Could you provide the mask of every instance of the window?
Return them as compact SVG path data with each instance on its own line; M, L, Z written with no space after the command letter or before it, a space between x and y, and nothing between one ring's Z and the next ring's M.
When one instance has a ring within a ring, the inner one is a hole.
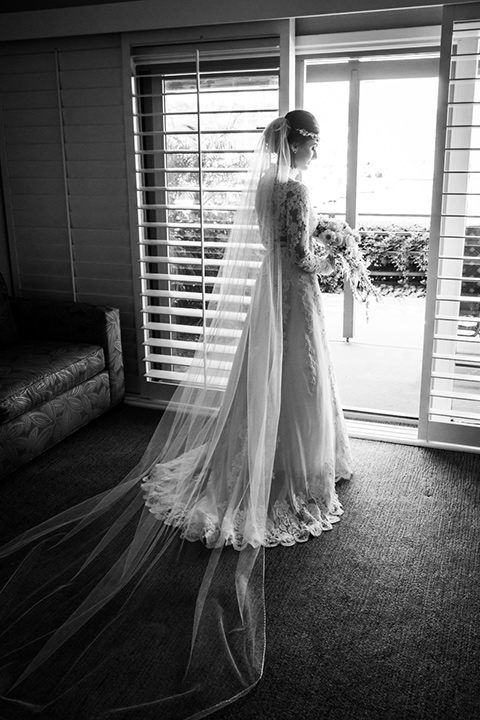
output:
M480 24L477 6L471 9L474 20L453 22L449 52L450 70L441 107L445 122L437 179L438 189L432 225L433 253L428 302L429 334L424 372L424 393L422 435L431 441L479 447L480 440L480 160L478 127L480 119L479 107L480 91Z
M245 57L222 57L221 52L192 51L184 55L161 54L136 59L133 81L134 119L140 272L141 279L145 378L150 383L177 383L188 368L209 317L208 304L223 256L251 154L265 125L278 114L279 96L278 55L262 56L257 53L236 53ZM230 332L240 335L240 330L234 327Z
M309 60L305 69L304 103L320 120L319 160L304 178L318 212L344 218L362 232L363 247L372 262L371 271L383 295L381 302L371 304L367 313L354 302L349 287L342 295L340 279L329 277L321 280L328 336L336 367L342 401L352 417L361 414L378 415L393 422L417 424L420 389L425 306L424 289L433 179L438 68L438 59L432 49L428 54L387 52L382 55ZM379 378L383 376L390 388L388 393ZM353 374L349 370L353 361L357 371ZM352 340L348 346L343 341L343 337ZM372 375L372 362L377 369Z

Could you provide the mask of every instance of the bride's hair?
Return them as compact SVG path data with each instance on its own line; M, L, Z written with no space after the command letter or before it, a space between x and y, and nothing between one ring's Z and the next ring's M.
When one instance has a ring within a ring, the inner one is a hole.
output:
M318 122L313 114L305 110L293 110L286 114L285 118L289 124L290 128L287 138L289 143L297 142L299 143L304 142L311 137L318 138L320 130Z
M282 150L281 145L285 140L290 145L293 143L302 143L311 138L318 139L320 129L317 120L313 114L304 110L294 110L287 113L284 117L280 117L273 121L265 128L264 135L266 146L271 153L277 153Z

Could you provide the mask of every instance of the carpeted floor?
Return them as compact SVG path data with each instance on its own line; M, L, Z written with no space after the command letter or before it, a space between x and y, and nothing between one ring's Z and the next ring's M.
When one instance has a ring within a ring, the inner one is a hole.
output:
M276 548L266 551L267 652L264 679L249 695L213 716L219 720L466 720L480 719L480 456L353 439L356 476L338 489L346 511L342 522L316 540L290 548ZM137 462L159 418L159 412L126 406L105 415L15 473L0 481L2 515L1 542L75 503L114 484Z

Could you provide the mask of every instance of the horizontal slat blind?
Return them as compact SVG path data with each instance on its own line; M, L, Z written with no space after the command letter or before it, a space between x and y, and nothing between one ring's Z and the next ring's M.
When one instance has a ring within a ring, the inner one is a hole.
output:
M69 299L117 307L121 310L122 336L127 389L138 392L138 364L135 319L125 142L122 53L119 36L99 36L95 38L70 39L32 44L31 50L23 45L0 57L0 87L3 110L7 212L9 216L9 239L13 258L16 291L27 297Z
M145 375L148 382L177 383L191 366L196 346L213 312L207 308L228 241L229 231L239 199L249 160L262 128L278 114L278 57L254 57L234 58L231 46L227 58L221 60L218 53L203 56L183 49L175 62L170 54L136 58L135 64L134 91L140 274L142 286L142 308L145 355ZM227 341L239 335L249 300L245 296L242 313L231 313L231 327L223 329L213 350L216 360L208 362L218 384L227 377L232 358L232 350Z
M136 389L133 382L138 373L129 217L128 210L123 98L122 93L122 63L121 50L120 46L95 49L64 51L59 55L71 227L77 296L79 300L90 303L108 304L121 310L122 342L127 383L127 390Z
M437 284L436 289L435 318L429 412L430 438L441 440L452 436L454 426L458 426L457 441L480 445L480 180L480 78L478 69L480 60L480 22L474 23L456 23L454 27L448 98L446 144Z
M11 250L16 291L27 297L55 297L61 299L72 299L72 285L68 236L68 219L65 196L60 119L58 104L55 53L47 49L27 54L13 54L0 57L0 86L5 147L2 160Z

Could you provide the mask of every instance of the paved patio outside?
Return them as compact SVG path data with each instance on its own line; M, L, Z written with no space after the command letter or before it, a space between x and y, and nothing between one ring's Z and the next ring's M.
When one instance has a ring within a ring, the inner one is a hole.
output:
M355 335L348 343L342 339L342 317L343 295L323 294L328 337L343 406L347 408L364 409L418 417L420 390L425 304L424 298L386 296L379 302L371 302L367 320L365 306L356 305Z

